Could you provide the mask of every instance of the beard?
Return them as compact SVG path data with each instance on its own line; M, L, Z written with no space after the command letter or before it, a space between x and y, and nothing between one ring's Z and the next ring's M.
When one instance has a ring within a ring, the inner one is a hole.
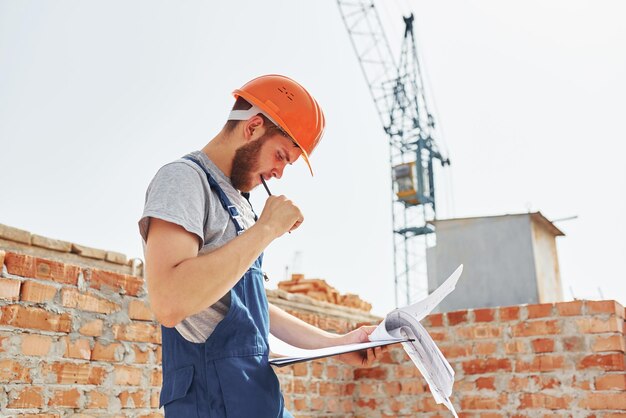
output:
M255 174L259 169L259 154L263 144L271 137L264 133L260 138L242 146L236 150L233 160L231 175L230 179L234 188L242 192L248 192L255 187L256 178Z

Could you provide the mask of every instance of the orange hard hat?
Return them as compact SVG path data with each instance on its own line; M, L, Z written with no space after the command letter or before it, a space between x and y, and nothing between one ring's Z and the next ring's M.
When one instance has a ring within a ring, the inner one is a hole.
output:
M275 124L284 130L301 149L303 157L313 175L312 169L309 161L309 157L321 139L325 126L325 119L322 109L314 98L309 94L307 90L294 80L282 75L264 75L251 80L239 89L232 91L235 97L241 97L258 109Z

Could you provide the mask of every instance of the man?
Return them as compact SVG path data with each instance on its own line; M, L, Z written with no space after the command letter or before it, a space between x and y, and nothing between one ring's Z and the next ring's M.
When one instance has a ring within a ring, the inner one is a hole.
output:
M277 378L268 362L268 331L288 343L305 349L367 341L374 327L362 327L344 335L330 334L306 323L267 302L263 285L262 252L273 240L299 227L304 218L298 207L284 196L269 196L258 221L245 195L264 180L282 177L284 168L302 156L310 168L308 157L322 138L325 122L323 112L313 97L298 83L284 76L268 75L256 78L235 91L236 102L225 126L205 147L161 168L147 190L145 207L139 226L145 245L146 273L150 305L157 319L162 325L163 383L159 405L164 405L166 417L292 417L285 409ZM339 360L356 365L369 365L381 350L376 349L341 356Z

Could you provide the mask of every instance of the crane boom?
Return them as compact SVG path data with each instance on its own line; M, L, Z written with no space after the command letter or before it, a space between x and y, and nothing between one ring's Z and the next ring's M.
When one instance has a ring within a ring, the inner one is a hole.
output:
M391 181L394 186L392 193L392 208L394 247L395 303L399 307L399 296L404 295L407 305L428 289L424 284L427 275L426 262L426 249L435 228L428 221L436 219L434 168L433 160L438 160L444 166L450 161L441 154L434 139L435 129L435 120L428 107L413 29L414 16L403 17L405 29L399 59L396 63L382 24L373 0L337 0L340 12L385 132L388 137L390 148Z

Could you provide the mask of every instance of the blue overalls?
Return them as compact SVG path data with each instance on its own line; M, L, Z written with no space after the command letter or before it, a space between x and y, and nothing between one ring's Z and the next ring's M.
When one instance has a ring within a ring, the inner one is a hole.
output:
M193 343L183 338L175 328L162 327L162 358L163 384L160 396L160 407L164 405L166 418L214 418L219 417L248 418L293 418L284 407L284 402L277 377L268 362L269 310L263 284L262 253L244 275L230 291L231 303L227 314L204 343ZM215 180L202 164L189 155L184 158L193 162L204 170L212 190L217 193L222 205L228 212L238 235L244 231L240 224L238 211Z

